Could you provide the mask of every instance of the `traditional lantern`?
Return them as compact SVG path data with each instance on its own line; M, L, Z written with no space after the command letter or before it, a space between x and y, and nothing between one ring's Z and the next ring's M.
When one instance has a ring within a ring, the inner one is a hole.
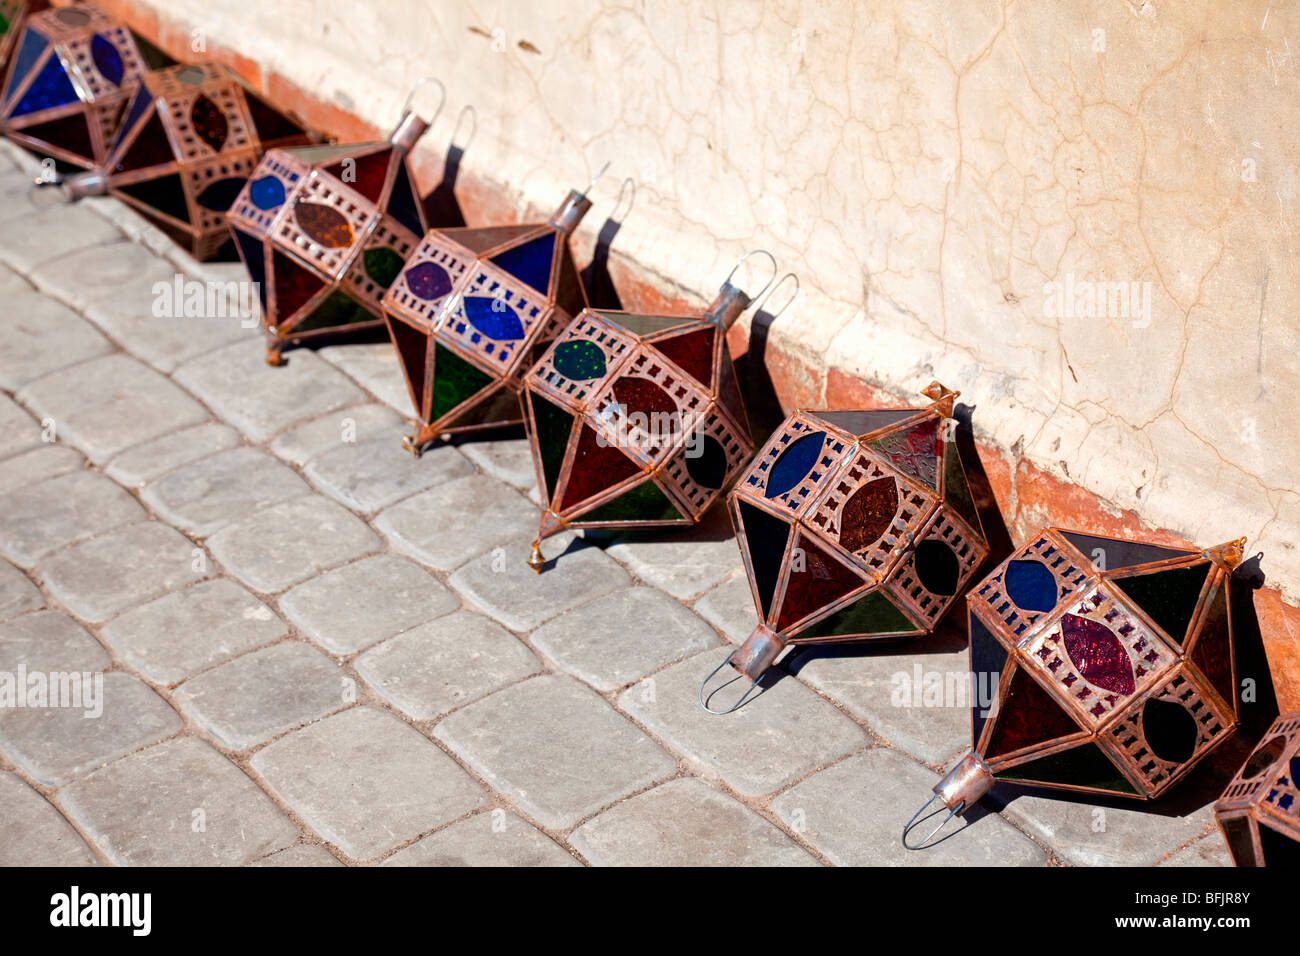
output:
M271 150L266 154L230 209L229 218L238 251L260 293L269 365L279 365L283 348L308 340L384 327L382 298L426 232L425 216L409 163L410 151L432 122L407 109L387 141Z
M528 563L537 572L543 569L540 541L564 528L623 528L694 524L717 499L754 450L743 400L726 341L726 333L752 299L732 282L738 263L704 313L661 315L587 309L566 326L527 375L525 397L527 423L545 511Z
M0 32L0 63L11 45L16 52L0 107L0 129L8 138L36 152L80 168L101 167L142 73L161 64L147 61L128 28L91 5L48 9L28 16L19 41L17 31ZM21 17L24 4L0 0L0 24L10 24L10 17Z
M933 790L953 816L972 806L999 779L1084 793L1152 800L1164 793L1233 732L1238 723L1230 576L1241 560L1244 539L1199 552L1051 529L1034 536L973 589L968 596L971 668L977 693L973 709L973 749Z
M141 213L201 261L219 255L231 240L226 214L266 148L309 144L315 137L296 122L272 107L225 65L206 63L175 66L145 73L102 169L70 178L66 184L70 197L110 193Z
M1261 742L1242 767L1215 806L1215 814L1236 866L1300 866L1300 711L1278 717Z
M737 708L787 644L815 644L919 637L929 633L965 588L989 551L952 431L956 393L935 382L924 391L933 402L923 408L796 412L777 429L729 495L732 517L761 624L718 670L728 663L751 683L735 705L722 712L709 707L701 684L701 704L712 713L727 713Z
M419 426L416 433L405 437L404 445L416 455L437 436L519 424L524 416L520 404L521 379L542 349L587 303L568 240L592 204L585 192L571 191L556 213L545 223L473 228L435 229L427 233L383 298L384 315L408 385Z
M45 4L42 0L35 3L24 0L0 0L0 91L6 88L5 82L13 52L23 31L25 21L28 16L44 8ZM0 105L5 97L0 95Z

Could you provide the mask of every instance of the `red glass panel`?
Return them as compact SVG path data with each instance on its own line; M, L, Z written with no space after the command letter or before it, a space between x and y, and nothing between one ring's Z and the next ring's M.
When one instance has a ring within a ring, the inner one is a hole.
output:
M943 446L939 433L939 420L933 417L908 430L891 434L871 442L868 447L884 457L902 473L919 480L932 489L937 489L938 462Z
M1077 733L1082 730L1041 685L1018 667L1012 674L985 755L989 759Z
M1082 676L1093 685L1115 693L1127 695L1132 693L1135 685L1131 661L1115 633L1104 624L1071 614L1065 614L1060 623L1066 651L1071 661Z
M172 162L175 158L160 118L155 111L145 123L127 151L115 165L114 170L118 173L144 169Z
M272 252L272 267L275 296L276 323L284 323L303 306L325 285L325 281L276 250Z
M1228 614L1225 585L1221 583L1210 603L1206 618L1200 629L1200 633L1190 656L1193 664L1201 671L1224 700L1232 703L1234 692L1232 669L1232 650L1228 621Z
M21 130L22 134L66 150L93 162L94 158L89 127L84 114L79 112L62 118L26 127Z
M622 377L615 382L612 389L615 399L626 408L626 414L641 413L647 416L656 415L674 415L677 411L677 406L669 394L655 383L646 379L631 377Z
M715 332L714 328L705 328L653 342L653 346L665 356L707 388L712 385Z
M331 175L374 203L378 203L382 195L392 157L392 150L388 149L357 158L346 158L326 168L325 172Z
M605 490L640 472L640 466L614 445L600 443L596 432L590 426L584 425L570 468L568 481L560 507L561 511L570 509Z
M800 535L792 555L788 583L778 616L777 631L783 631L805 617L866 585L865 579L819 547L809 537ZM801 550L803 561L799 562Z

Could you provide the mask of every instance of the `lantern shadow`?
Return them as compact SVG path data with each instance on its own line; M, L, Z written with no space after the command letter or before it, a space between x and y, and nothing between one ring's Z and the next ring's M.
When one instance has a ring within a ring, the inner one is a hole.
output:
M973 435L972 419L976 406L959 403L954 408L953 417L957 423L954 436L974 503L989 547L989 554L982 566L976 570L971 582L982 580L988 568L995 567L1008 557L1015 549L977 448Z
M434 228L459 228L467 225L463 211L455 192L465 149L452 143L448 149L445 159L443 175L439 183L423 198L422 202L427 222Z
M611 216L606 219L599 232L590 263L580 272L580 278L587 295L589 307L593 309L617 311L623 310L622 300L614 284L609 269L610 250L614 239L622 228L623 222Z
M704 514L698 523L690 526L677 525L662 527L616 529L589 528L582 529L582 535L574 540L603 550L614 544L622 542L637 543L671 542L682 543L701 543L733 540L735 535L724 499L719 499ZM742 562L738 547L735 553L738 570Z
M1241 564L1229 579L1232 599L1232 624L1238 680L1253 679L1254 700L1240 703L1240 727L1166 794L1153 801L1147 801L1069 792L1001 781L985 799L1000 810L1022 795L1093 806L1133 810L1166 817L1185 816L1216 802L1250 754L1258 745L1279 713L1279 708L1251 592L1264 586L1265 577L1260 565L1262 555L1257 554Z
M767 311L765 302L752 316L747 350L734 363L739 380L749 419L751 436L756 446L761 447L786 418L766 364L766 353L770 329L777 315Z

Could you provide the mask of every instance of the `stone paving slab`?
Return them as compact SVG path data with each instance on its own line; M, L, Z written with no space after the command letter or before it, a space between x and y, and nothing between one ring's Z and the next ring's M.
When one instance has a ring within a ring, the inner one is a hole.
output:
M170 685L221 661L278 639L288 633L285 623L267 606L229 578L217 578L175 591L163 597L128 610L102 627L101 636L127 664L155 683Z
M329 345L316 352L321 358L340 369L364 388L408 420L415 414L406 382L398 362L394 347L388 342ZM397 438L400 445L400 432Z
M486 802L486 795L477 783L429 740L393 716L373 707L357 707L322 720L280 739L257 753L251 762L255 770L319 834L354 859L370 860L432 829L475 810Z
M532 634L533 644L563 669L603 692L612 692L672 662L719 644L716 632L686 608L661 591L645 587L633 587L615 591L551 620Z
M273 440L270 447L275 454L296 465L305 465L315 456L349 442L356 443L385 439L401 448L402 421L399 415L389 407L374 402L362 405L338 409L317 419L284 432Z
M294 350L279 368L267 367L260 337L246 337L244 341L207 353L180 366L174 373L175 378L216 412L221 419L237 428L256 442L266 441L276 433L298 423L319 417L334 409L357 404L364 400L364 394L348 379L308 350Z
M0 750L39 783L57 786L139 748L171 736L181 728L181 720L165 701L138 679L121 671L102 674L102 696L97 703L102 711L97 718L83 695L80 706L43 707L31 706L0 709ZM34 702L29 688L28 705Z
M0 815L0 866L29 866L35 864L46 866L95 866L98 861L91 850L59 811L40 794L13 773L0 772L0 806L4 806L4 813Z
M738 802L695 778L674 779L614 806L580 826L571 836L574 847L592 864L610 866L815 866L818 862L780 830Z
M116 865L239 865L292 844L299 836L298 827L241 771L206 742L184 736L135 753L61 790L56 798L71 820L100 845Z
M0 559L0 620L44 606L44 599L40 591L26 576L23 572L7 561Z
M559 565L537 574L526 563L531 538L511 540L468 564L450 577L449 583L470 602L513 630L530 631L556 615L609 592L630 585L633 581L620 565L594 547L581 546L564 554Z
M42 558L66 546L122 525L144 519L147 514L137 501L114 482L95 472L80 471L38 483L0 496L0 552L19 565L29 567Z
M904 865L919 866L1014 866L1039 865L1046 861L1046 854L1036 844L981 805L948 825L952 835L927 849L912 851L903 846L899 837L908 820L930 796L938 776L903 755L885 748L875 748L822 770L774 799L773 810L795 831L837 865L858 866ZM938 822L938 817L916 835L918 840Z
M30 672L57 673L76 671L98 672L110 666L111 658L100 643L73 618L57 610L39 610L0 623L0 672L16 674L21 666Z
M214 422L206 422L133 447L113 458L104 469L107 475L129 488L139 488L177 468L241 444L242 439L238 432L228 426Z
M419 492L474 473L472 465L452 448L444 446L430 450L418 459L393 439L393 434L363 442L345 443L317 455L305 466L304 473L320 491L358 512L371 513Z
M259 867L339 867L344 866L323 846L302 844L284 849L254 862L248 865Z
M233 750L244 750L266 741L294 727L319 718L356 701L356 683L339 665L305 643L290 641L246 654L189 680L178 686L172 699L180 709L221 744Z
M215 573L201 548L173 529L156 520L121 527L55 555L39 566L36 572L51 594L75 614L89 621L102 622L131 606L146 601Z
M270 593L279 592L325 569L338 565L376 549L380 540L366 525L339 505L318 496L310 496L275 505L238 524L226 527L207 540L213 554L238 578L254 590Z
M965 645L935 637L916 645L873 646L862 644L831 648L797 647L786 669L837 702L885 740L933 765L942 765L971 747L971 709L965 698L949 700L942 696L933 700L929 689L937 684L941 692L952 687L955 693L969 691L969 655Z
M309 494L311 489L298 474L262 450L244 446L229 449L178 468L144 488L141 497L153 512L172 524L199 538L205 538L231 523L240 521L273 504Z
M833 706L798 681L786 677L764 680L767 688L734 713L721 716L705 713L698 703L698 687L705 677L726 658L731 649L724 648L691 657L624 691L617 704L707 773L716 776L743 796L762 797L793 782L813 770L870 743L867 734ZM740 698L740 680L710 702L718 710ZM719 674L711 687L729 679L731 675Z
M14 216L6 215L5 229L0 230L0 262L27 276L42 263L55 261L79 250L110 243L121 243L122 235L101 217L88 210L73 206L55 205L56 197L50 197L49 204L41 208L29 205L24 214ZM9 183L17 183L24 199L32 184L32 177L20 174L8 174L3 179ZM7 214L12 208L11 201L7 196L5 206Z
M471 816L434 833L399 851L384 861L383 866L460 867L533 867L578 866L578 861L559 845L518 817L502 809L496 809Z
M681 600L691 600L709 590L743 566L725 509L715 506L701 523L692 527L627 532L606 549L609 555L627 565L638 577Z
M711 624L728 640L735 644L743 643L759 623L747 577L742 573L732 577L705 594L694 603L694 611Z
M92 303L119 290L137 289L147 293L148 298L142 301L144 315L151 315L154 296L153 286L159 281L171 285L176 268L143 248L119 236L117 241L78 250L42 264L28 274L30 281L43 292L82 312Z
M1213 832L1180 850L1161 862L1159 866L1176 867L1233 867L1233 862L1221 832L1216 828Z
M65 368L24 386L17 398L40 416L54 419L59 439L74 445L96 463L103 463L126 448L209 418L205 410L179 387L149 367L119 352Z
M475 464L486 474L525 492L532 490L536 484L536 472L528 439L523 437L488 440L467 437L457 441L455 447L468 459Z
M360 560L320 575L296 586L281 597L280 608L304 633L333 653L347 655L455 610L459 602L447 588L418 564L398 555L383 553Z
M515 490L503 484L473 476L451 481L407 499L380 513L375 523L397 549L436 569L454 570L484 552L500 546L510 538L535 531L539 516L535 508ZM437 451L453 455L464 461L454 449L444 448Z
M56 444L45 444L0 461L0 495L55 477L81 470L85 465L84 457L68 446Z
M527 646L490 619L464 610L412 628L362 654L355 662L357 671L376 693L414 720L431 720L500 688L540 672L541 663Z
M0 458L12 455L38 447L44 442L43 426L7 395L0 394Z
M66 306L30 291L4 294L4 307L0 312L0 340L5 343L0 351L0 387L13 390L54 371L113 351L113 345L95 327Z
M651 739L589 689L570 678L546 674L515 685L457 711L436 725L435 735L485 779L546 828L562 829L573 825L611 802L673 775L677 762Z

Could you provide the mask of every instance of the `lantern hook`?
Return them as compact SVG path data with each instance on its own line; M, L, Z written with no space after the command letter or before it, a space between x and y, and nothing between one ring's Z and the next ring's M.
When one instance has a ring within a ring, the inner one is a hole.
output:
M441 112L446 102L447 94L445 85L436 76L426 75L417 80L411 88L401 112L404 117L410 111L416 93L423 85L436 84L441 94L441 100L430 118L431 123Z
M747 252L736 262L724 281L724 285L730 284L733 277L742 264L750 257L756 255L765 255L772 265L772 273L767 282L752 296L751 300L760 298L769 289L776 277L779 267L775 258L767 249L757 248Z
M919 844L913 845L908 843L908 834L921 816L934 800L940 796L936 792L912 817L905 826L902 833L902 842L905 848L912 850L924 849L934 845L929 842L954 816L959 814L965 809L965 800L960 802L949 810L948 814Z
M708 713L721 716L732 713L746 703L755 687L759 686L756 682L752 682L749 687L733 705L725 710L716 710L709 707L707 702L715 693L735 680L743 679L744 675L740 674L705 697L705 688L714 677L725 667L730 664L739 648L731 652L700 684L698 695L700 706Z

